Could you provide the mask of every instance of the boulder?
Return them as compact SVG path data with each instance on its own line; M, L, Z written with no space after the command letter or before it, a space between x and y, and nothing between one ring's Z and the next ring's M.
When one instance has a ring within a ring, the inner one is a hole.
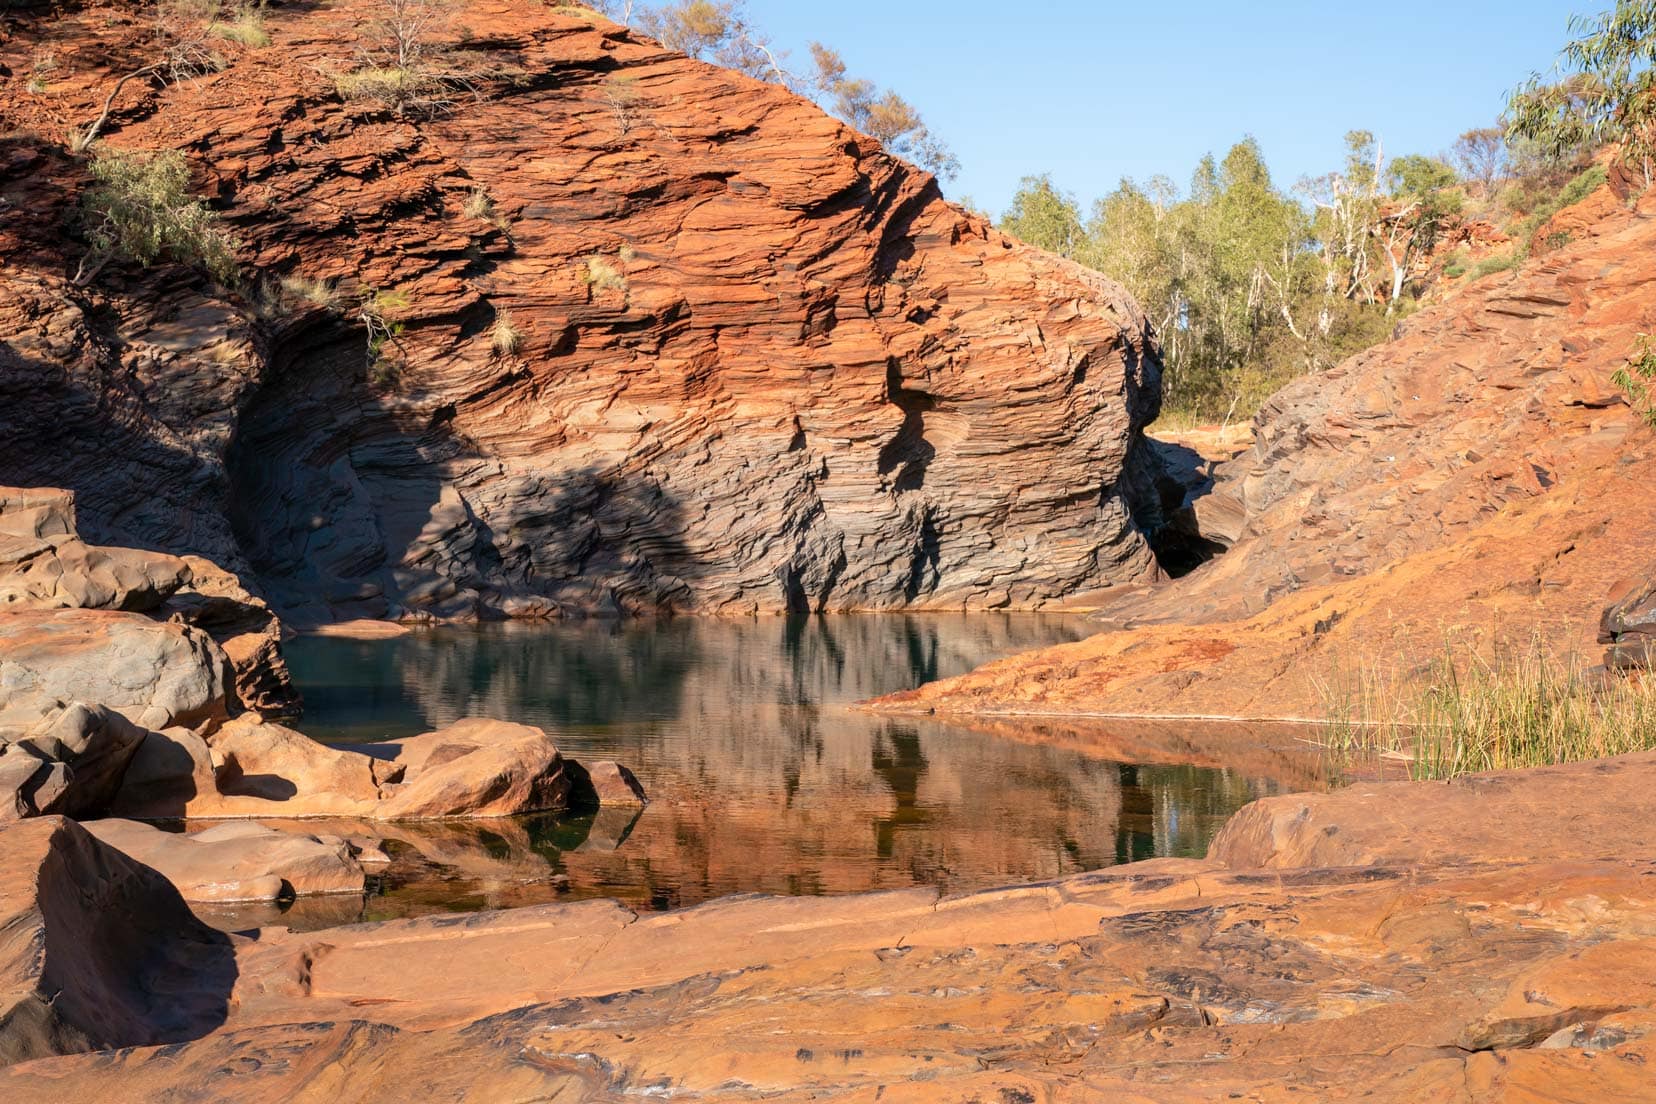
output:
M98 703L149 729L216 721L228 716L230 697L229 668L224 654L205 633L180 624L158 622L135 613L72 608L55 611L22 611L0 615L0 725L30 727L75 702Z
M103 844L75 822L51 815L0 828L0 1065L88 1050L182 1042L198 1038L224 1021L237 971L231 940L198 921L173 886L156 871ZM31 1099L66 1099L60 1092L26 1095ZM0 1081L0 1098L16 1099Z
M642 785L630 769L614 761L606 760L584 766L593 791L593 795L599 807L626 806L642 807L648 803L648 798Z
M191 579L191 568L179 557L139 549L98 547L85 543L76 536L72 493L52 488L30 489L0 487L0 610L75 608L145 611L154 609Z
M128 766L146 737L145 731L107 707L75 704L16 739L0 755L0 818L55 813L79 817L102 810L115 796ZM38 766L33 775L25 778L28 763Z
M1612 591L1610 602L1601 615L1598 642L1609 646L1605 658L1606 666L1612 669L1648 668L1656 664L1656 564L1649 569L1619 582Z
M133 820L107 819L87 822L83 827L104 843L164 875L186 901L207 903L278 902L301 896L324 894L361 894L365 884L364 873L348 842L337 836L281 831L251 823L219 824L196 832L169 832Z
M384 819L430 819L459 816L494 817L541 811L560 811L570 808L575 776L549 736L538 728L480 718L467 718L434 732L378 747L383 750L395 749L393 761L406 769L402 782L383 786L384 799L375 814Z

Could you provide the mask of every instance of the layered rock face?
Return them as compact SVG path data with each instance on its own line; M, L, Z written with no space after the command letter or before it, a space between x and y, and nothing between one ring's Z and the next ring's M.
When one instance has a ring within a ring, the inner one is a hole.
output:
M897 696L888 708L959 713L1010 712L1216 715L1262 718L1324 716L1329 686L1358 679L1401 680L1444 656L1542 647L1592 663L1607 595L1622 599L1603 623L1614 663L1641 651L1650 541L1656 533L1656 498L1648 490L1656 439L1611 379L1656 321L1656 192L1630 210L1618 202L1574 242L1409 318L1393 340L1281 391L1258 416L1252 450L1220 466L1213 490L1191 504L1200 533L1232 548L1171 586L1125 595L1105 608L1116 630Z
M1025 887L946 897L922 889L842 898L742 898L649 917L604 901L345 927L310 935L266 929L190 962L151 955L84 962L73 993L163 991L185 998L167 1006L115 1005L128 1018L90 1029L90 1004L58 1001L62 1034L31 1050L17 1050L18 1020L0 1022L5 1056L36 1058L0 1071L0 1096L22 1100L260 1102L351 1100L627 1100L643 1095L705 1100L1165 1102L1339 1100L1532 1104L1648 1100L1656 1031L1656 868L1650 860L1652 755L1439 784L1386 784L1324 796L1269 798L1241 817L1205 860L1157 860ZM74 902L29 887L37 867L106 887L124 863L66 823L44 821L0 832L0 880L49 946L91 920ZM0 958L0 987L27 1003L61 982L27 961ZM156 947L204 937L187 918ZM130 896L113 898L105 920L132 922Z
M307 619L538 616L575 611L1039 607L1094 602L1100 590L1157 572L1132 513L1154 514L1140 428L1157 413L1160 369L1141 314L1116 284L1010 240L942 199L934 181L784 90L683 58L585 12L536 3L462 3L434 39L485 94L436 119L406 119L362 101L343 103L324 72L351 68L372 5L273 5L270 49L227 49L229 68L209 79L122 94L107 139L118 148L183 148L239 238L247 277L334 280L351 316L360 291L397 292L408 328L386 349L397 365L369 370L360 326L293 292L265 325L176 272L110 274L96 293L65 286L61 242L39 229L66 216L83 171L56 149L18 144L7 156L27 178L13 201L36 217L1 229L0 325L8 332L0 421L10 441L0 475L26 483L70 473L90 533L251 569L280 607ZM120 73L142 62L129 45L137 16L101 8L11 27L9 97L19 125L87 118ZM50 48L67 74L39 95L23 90L30 51ZM87 435L65 442L43 427L80 413ZM493 341L508 320L517 338Z

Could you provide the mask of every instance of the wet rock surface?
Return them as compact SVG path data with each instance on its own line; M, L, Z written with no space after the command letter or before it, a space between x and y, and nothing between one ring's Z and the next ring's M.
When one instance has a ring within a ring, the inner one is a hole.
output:
M1175 1101L1252 1100L1645 1101L1656 995L1649 982L1656 917L1656 876L1644 819L1577 799L1585 785L1648 791L1656 764L1647 756L1528 773L1478 776L1457 790L1437 784L1388 784L1329 796L1311 817L1274 816L1267 870L1229 867L1223 843L1209 860L1159 860L1038 885L949 897L919 890L833 899L739 899L648 917L602 901L340 928L320 934L226 937L236 959L225 1021L179 1045L43 1058L0 1071L0 1090L27 1100L321 1101L348 1083L354 1100L627 1099L642 1092L702 1099ZM1333 826L1355 835L1390 816L1458 840L1372 865L1290 866ZM7 871L95 858L97 851L64 854L38 821L4 836ZM1584 843L1557 854L1541 825L1566 821Z
M1150 464L1140 431L1158 408L1159 360L1141 312L1112 281L1014 242L942 198L933 179L784 90L686 59L582 11L535 3L460 3L438 38L485 95L438 119L407 119L339 99L325 73L352 53L372 4L273 7L268 50L226 49L226 71L158 91L130 83L104 136L114 147L182 149L238 239L246 272L336 282L343 312L291 294L267 322L181 271L110 272L93 291L67 285L60 233L85 169L45 142L10 156L22 177L0 243L8 264L0 286L0 426L15 445L0 458L0 479L69 483L94 539L204 556L260 586L296 620L538 617L576 611L989 608L1092 604L1107 587L1155 576L1156 561L1134 522ZM3 48L15 125L53 134L96 111L149 29L139 6L71 7L57 20L12 17ZM407 297L392 368L369 371L353 303L369 287ZM24 92L31 51L49 51L74 75L42 98ZM638 100L631 125L619 127L611 102L617 82ZM490 335L508 317L519 338L497 353ZM47 429L77 417L97 439Z

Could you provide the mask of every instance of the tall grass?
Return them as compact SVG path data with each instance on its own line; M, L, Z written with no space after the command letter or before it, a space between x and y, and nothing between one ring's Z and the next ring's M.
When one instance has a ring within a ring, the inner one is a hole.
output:
M1324 687L1325 707L1330 722L1322 742L1339 770L1383 773L1388 761L1406 764L1409 776L1418 780L1446 779L1473 772L1579 761L1656 748L1656 678L1608 676L1590 670L1578 657L1556 658L1536 644L1525 651L1505 653L1492 660L1449 648L1424 676L1400 682L1368 669L1337 676Z

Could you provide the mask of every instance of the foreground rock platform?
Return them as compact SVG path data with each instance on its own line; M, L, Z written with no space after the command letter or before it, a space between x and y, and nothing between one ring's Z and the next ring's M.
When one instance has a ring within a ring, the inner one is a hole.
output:
M944 898L924 890L830 899L736 898L676 913L640 916L606 901L357 926L304 936L269 929L233 938L235 973L222 981L223 1020L176 1046L141 1045L40 1058L0 1070L0 1098L34 1101L327 1102L619 1100L1077 1101L1341 1100L1534 1104L1656 1100L1649 1072L1656 1042L1656 839L1648 815L1624 815L1614 801L1656 789L1656 756L1474 778L1461 785L1394 783L1326 795L1271 798L1206 860L1158 860L1036 885ZM34 821L2 835L6 885L28 894L30 870L55 863L96 881L103 852L66 821ZM1317 839L1362 834L1371 821L1453 835L1452 844L1392 848L1367 865L1288 866ZM4 981L25 995L35 981L12 966ZM1226 855L1270 868L1227 867ZM1584 787L1606 799L1580 805Z

